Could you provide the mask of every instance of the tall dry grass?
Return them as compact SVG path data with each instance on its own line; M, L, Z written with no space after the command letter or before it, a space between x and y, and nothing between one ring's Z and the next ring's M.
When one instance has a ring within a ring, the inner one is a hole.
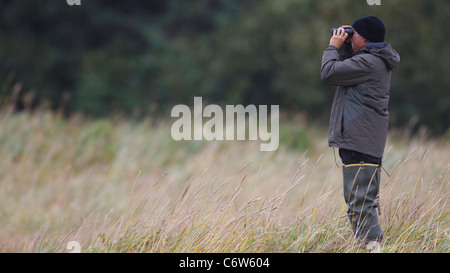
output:
M65 119L49 112L23 113L12 114L2 109L0 116L0 252L67 252L66 246L69 241L78 241L83 252L358 252L358 243L353 240L342 192L342 171L334 162L333 150L327 147L325 130L300 122L286 121L280 124L284 133L303 131L311 143L308 151L296 149L281 140L280 147L276 152L259 152L259 143L240 141L206 142L174 142L170 136L170 121L145 120L138 122L117 118L90 120L77 116ZM400 133L390 133L383 166L391 175L382 174L381 201L381 223L385 236L381 252L449 252L448 196L449 192L450 144L448 138L429 140L419 137L411 139Z

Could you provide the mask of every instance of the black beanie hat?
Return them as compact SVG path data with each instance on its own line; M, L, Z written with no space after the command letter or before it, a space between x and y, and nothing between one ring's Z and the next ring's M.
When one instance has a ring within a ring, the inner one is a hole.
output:
M363 37L372 42L384 42L385 34L385 28L384 24L381 19L372 15L368 15L370 16L365 16L358 19L352 24L353 29L357 32Z

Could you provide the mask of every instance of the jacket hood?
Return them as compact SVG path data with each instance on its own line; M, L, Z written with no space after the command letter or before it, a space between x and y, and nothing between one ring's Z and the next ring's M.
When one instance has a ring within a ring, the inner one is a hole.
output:
M363 49L365 53L366 52L381 58L385 63L390 71L399 66L400 61L400 55L391 47L390 43L382 42L379 43L370 43Z

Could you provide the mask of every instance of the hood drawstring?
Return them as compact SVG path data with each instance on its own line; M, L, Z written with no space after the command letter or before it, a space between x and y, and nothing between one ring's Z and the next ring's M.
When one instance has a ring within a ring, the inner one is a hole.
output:
M338 169L339 169L339 165L338 165L335 153L335 151L334 147L332 147L333 149L334 161Z
M384 172L389 176L387 177L392 177L390 175L385 168L381 165L380 166L380 167L383 171L384 169Z

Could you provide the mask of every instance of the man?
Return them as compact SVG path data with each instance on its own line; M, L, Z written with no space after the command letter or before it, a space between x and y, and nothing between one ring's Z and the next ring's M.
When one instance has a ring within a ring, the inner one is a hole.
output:
M382 241L383 235L376 211L379 205L378 196L380 181L380 169L386 141L389 117L388 107L391 76L391 71L400 63L400 56L385 40L385 27L383 22L375 16L366 16L356 20L351 26L343 26L334 31L329 45L323 54L321 70L321 77L324 82L331 85L338 86L333 100L330 120L329 137L329 146L339 148L339 154L343 163L344 198L348 206L348 213L354 235L366 244L377 244ZM344 28L351 28L354 33L351 38Z

